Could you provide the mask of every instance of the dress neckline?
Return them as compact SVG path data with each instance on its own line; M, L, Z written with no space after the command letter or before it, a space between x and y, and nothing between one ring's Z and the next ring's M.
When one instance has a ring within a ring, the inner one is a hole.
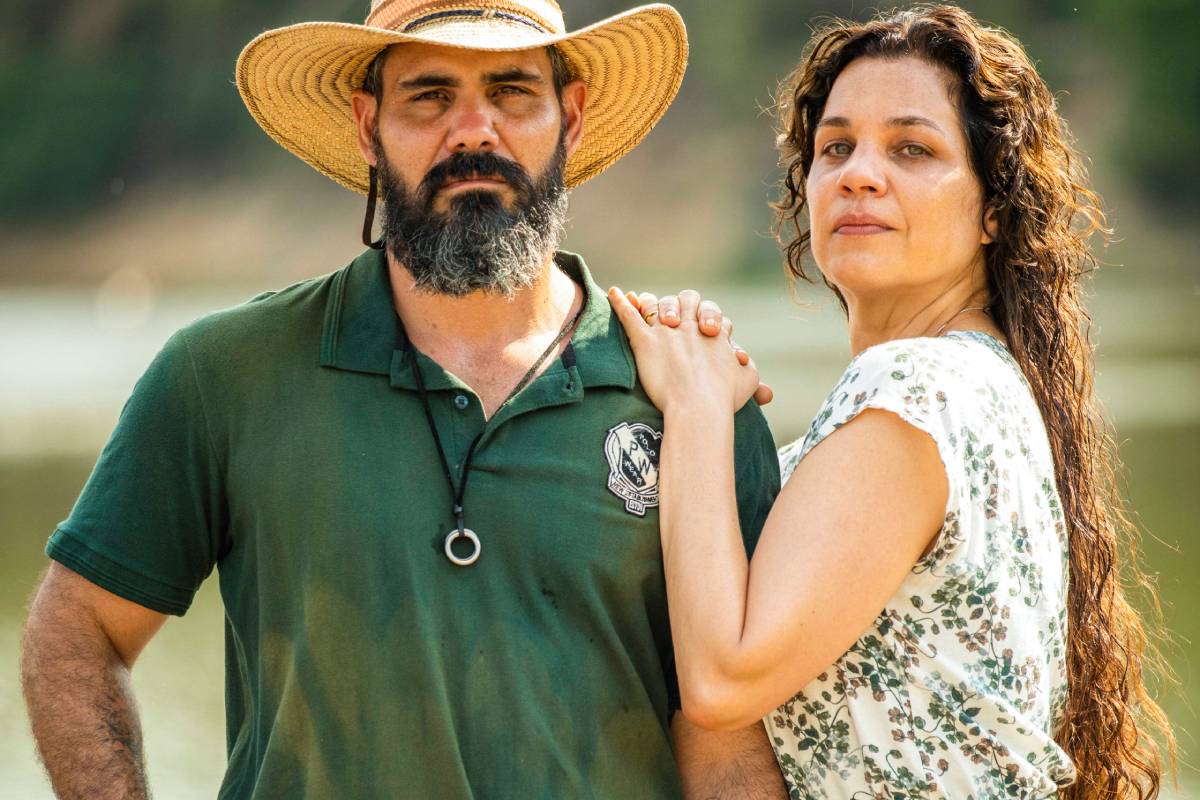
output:
M942 336L956 336L979 337L984 339L1005 351L1009 352L1008 348L1003 342L993 335L987 332L973 329L965 329L961 330L953 330L945 332Z

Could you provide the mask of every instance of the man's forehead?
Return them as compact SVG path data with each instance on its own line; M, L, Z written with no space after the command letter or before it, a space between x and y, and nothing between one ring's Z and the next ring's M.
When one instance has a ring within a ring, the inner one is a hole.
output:
M389 79L404 80L420 74L433 73L450 75L463 80L474 79L479 80L491 75L515 70L549 77L551 70L549 55L544 48L516 51L486 51L413 43L403 43L391 46L385 66L385 73Z

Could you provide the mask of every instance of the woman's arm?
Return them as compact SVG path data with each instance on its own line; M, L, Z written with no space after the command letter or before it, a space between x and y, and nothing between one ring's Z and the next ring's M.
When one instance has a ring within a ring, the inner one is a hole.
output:
M757 384L757 373L736 363L727 342L699 335L695 328L696 295L681 294L681 326L676 329L647 324L624 296L610 295L638 358L639 379L664 414L663 449L660 460L660 522L670 612L684 714L701 727L731 730L748 725L788 699L841 656L878 615L941 527L948 491L947 480L932 439L888 412L868 409L808 453L780 495L764 527L752 563L747 563L738 526L733 474L733 412Z

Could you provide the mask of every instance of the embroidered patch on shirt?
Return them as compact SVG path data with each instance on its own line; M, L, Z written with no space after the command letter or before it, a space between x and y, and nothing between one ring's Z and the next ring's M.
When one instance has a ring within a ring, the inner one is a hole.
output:
M609 430L604 445L604 450L610 469L608 488L618 497L625 501L626 510L633 515L644 516L648 508L657 507L659 503L658 482L658 466L663 433L655 431L646 424L622 422Z

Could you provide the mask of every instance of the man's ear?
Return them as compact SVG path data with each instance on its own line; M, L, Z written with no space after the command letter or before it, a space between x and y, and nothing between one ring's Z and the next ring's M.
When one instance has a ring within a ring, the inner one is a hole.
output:
M357 136L357 144L365 162L372 167L376 166L376 157L373 144L377 122L378 104L375 96L360 89L356 89L351 93L351 107L355 120Z
M574 80L563 87L561 104L565 122L566 138L566 149L568 157L576 151L583 136L585 121L585 110L587 95L587 85L581 80Z
M999 237L998 219L995 207L989 205L984 212L982 229L981 244L987 245L992 243Z

